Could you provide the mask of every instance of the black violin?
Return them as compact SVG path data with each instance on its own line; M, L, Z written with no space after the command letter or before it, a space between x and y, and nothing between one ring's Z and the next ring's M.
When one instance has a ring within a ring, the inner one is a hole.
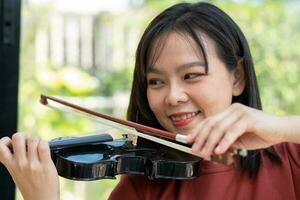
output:
M86 181L102 179L114 179L116 175L124 174L133 175L143 175L152 179L154 178L177 179L193 179L200 176L200 158L165 146L153 143L142 147L134 144L126 138L118 139L114 140L109 134L98 134L96 135L79 137L77 138L58 138L49 142L52 158L59 175L66 178L74 180L81 180Z
M193 179L200 175L199 169L201 159L192 152L190 147L182 144L185 143L186 136L161 130L146 126L137 123L116 118L102 113L96 112L57 98L41 95L41 103L50 107L58 108L50 103L52 103L67 107L88 115L96 120L105 119L106 121L99 121L102 123L116 128L128 134L132 134L143 139L144 143L138 142L135 146L131 140L124 138L114 140L109 134L99 134L75 138L58 138L49 142L52 158L60 176L70 179L77 180L92 180L108 178L115 178L115 176L120 174L143 175L152 178L183 179Z

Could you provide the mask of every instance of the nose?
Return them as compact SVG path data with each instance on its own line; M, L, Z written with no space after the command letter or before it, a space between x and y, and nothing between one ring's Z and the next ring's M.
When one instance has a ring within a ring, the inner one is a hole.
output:
M187 102L188 100L188 96L184 88L177 85L171 85L169 88L168 92L165 98L165 103L168 105L175 106L181 103Z

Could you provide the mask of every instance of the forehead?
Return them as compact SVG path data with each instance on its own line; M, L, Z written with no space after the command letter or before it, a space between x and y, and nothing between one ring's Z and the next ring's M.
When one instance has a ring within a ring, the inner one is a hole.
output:
M153 45L150 49L150 54L147 60L147 66L152 66L156 63L166 62L167 61L174 60L174 62L177 60L186 61L195 60L195 59L203 61L206 63L207 58L208 50L214 50L214 42L205 34L199 31L197 33L197 39L194 38L189 34L185 32L171 31L171 32L164 34L160 36L154 41ZM211 53L213 52L208 52Z
M175 55L181 53L188 53L202 57L203 54L201 50L196 43L193 38L185 33L183 33L171 32L167 34L163 36L162 36L156 40L152 49L152 55L158 59L163 55L166 54L173 54ZM155 56L154 54L159 54Z

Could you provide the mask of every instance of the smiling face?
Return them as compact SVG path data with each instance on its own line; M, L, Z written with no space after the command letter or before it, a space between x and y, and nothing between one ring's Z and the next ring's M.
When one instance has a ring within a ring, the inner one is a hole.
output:
M238 95L242 92L235 87L235 73L228 71L224 63L218 58L214 42L208 37L203 34L202 37L207 54L208 66L208 71L206 74L205 65L205 61L201 53L197 52L197 47L195 42L188 37L175 33L170 33L167 37L160 53L158 57L152 65L147 67L147 96L150 108L159 122L166 130L183 134L189 134L193 132L196 126L205 118L224 110L231 104L233 95Z

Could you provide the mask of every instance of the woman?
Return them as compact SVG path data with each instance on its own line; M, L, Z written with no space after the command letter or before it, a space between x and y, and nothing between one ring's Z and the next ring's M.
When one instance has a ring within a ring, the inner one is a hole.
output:
M133 84L128 111L128 119L139 123L188 135L188 140L192 145L193 151L210 161L204 161L201 166L202 176L194 180L173 180L159 179L153 180L140 176L123 176L120 182L112 193L109 199L295 199L300 198L300 123L300 117L280 117L262 112L259 94L251 55L246 39L238 27L229 16L215 6L206 3L188 4L184 3L172 6L156 17L149 25L142 37L137 50ZM25 199L59 199L59 185L56 171L50 157L48 144L33 138L27 138L23 134L17 133L11 138L2 138L0 142L0 161L8 168ZM242 148L250 150L246 157L232 156L231 148ZM146 143L142 139L139 144ZM9 149L10 145L13 153Z
M194 180L150 180L146 177L136 176L123 176L120 182L112 193L110 199L170 199L295 199L300 198L300 136L300 117L280 117L261 112L261 103L251 55L247 42L242 32L229 16L215 6L205 3L188 4L184 3L170 7L155 18L150 24L144 33L137 49L135 70L128 113L129 120L170 131L188 135L188 140L192 144L192 149L204 158L210 158L211 161L204 161L201 167L202 176ZM250 150L246 157L233 157L229 148L242 148ZM299 144L284 143L293 142Z

